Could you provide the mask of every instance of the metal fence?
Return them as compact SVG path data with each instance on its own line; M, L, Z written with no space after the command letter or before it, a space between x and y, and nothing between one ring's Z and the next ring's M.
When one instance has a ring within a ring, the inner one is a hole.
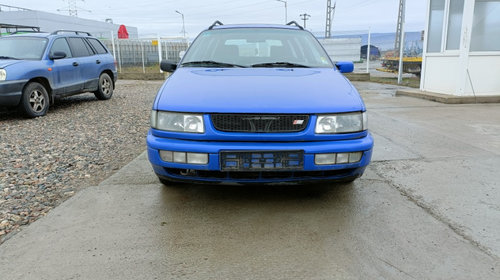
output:
M180 59L179 52L187 50L189 44L187 40L175 38L157 38L155 39L101 39L101 40L113 54L117 62L118 70L121 74L122 72L139 73L149 73L160 72L159 64L161 60L172 60L178 62Z
M328 53L334 61L346 60L355 62L355 72L366 72L375 74L379 74L379 71L374 71L377 69L385 71L394 72L395 68L391 66L391 59L383 59L384 56L391 57L391 55L386 55L394 46L394 34L390 33L377 33L372 35L369 30L361 31L338 31L333 33L331 38L326 39L319 37L320 42L323 44ZM179 53L188 49L189 41L183 38L161 38L157 37L146 39L106 39L102 38L101 40L113 54L117 62L118 70L121 73L157 73L161 72L159 67L160 61L166 59L178 62L180 59ZM407 32L405 43L405 58L411 57L412 61L406 61L405 69L407 73L419 74L421 62L421 54L422 44L420 32ZM370 59L367 59L367 53L370 53Z

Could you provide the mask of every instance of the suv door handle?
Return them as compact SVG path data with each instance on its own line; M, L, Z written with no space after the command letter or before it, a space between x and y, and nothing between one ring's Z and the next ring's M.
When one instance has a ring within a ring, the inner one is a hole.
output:
M96 64L100 64L102 62L100 60L96 60Z
M74 63L72 65L76 67L76 66L80 65L76 62L72 62Z

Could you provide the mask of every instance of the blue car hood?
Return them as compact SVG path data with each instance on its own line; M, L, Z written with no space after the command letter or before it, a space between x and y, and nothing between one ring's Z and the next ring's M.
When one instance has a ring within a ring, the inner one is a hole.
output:
M159 110L185 112L214 113L329 113L359 111L365 111L364 103L358 93L347 79L339 72L333 69L321 68L190 68L184 67L176 70L161 88L154 107Z
M4 68L10 65L18 63L22 61L22 60L6 59L0 59L0 68Z

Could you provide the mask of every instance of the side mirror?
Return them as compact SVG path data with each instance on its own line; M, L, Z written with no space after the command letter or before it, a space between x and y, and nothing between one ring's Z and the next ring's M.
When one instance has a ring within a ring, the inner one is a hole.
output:
M354 66L353 62L347 61L340 61L335 64L335 65L340 72L343 73L349 73L353 72L354 68Z
M60 59L62 59L66 57L68 55L64 52L60 51L58 51L54 52L52 55L51 54L49 58L53 60Z
M180 51L179 54L179 58L182 59L186 52L187 51Z
M160 68L162 71L169 72L173 72L175 71L177 67L177 63L175 61L169 60L162 60L160 64Z

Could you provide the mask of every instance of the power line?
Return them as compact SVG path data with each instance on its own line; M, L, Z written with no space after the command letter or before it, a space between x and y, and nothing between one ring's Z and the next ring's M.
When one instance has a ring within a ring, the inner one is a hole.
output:
M78 17L78 10L82 10L84 11L91 12L90 10L82 9L84 8L77 7L76 2L78 0L63 0L63 1L68 3L68 6L64 9L57 9L57 11L68 11L70 17L71 16ZM83 2L85 1L83 0L79 0Z

